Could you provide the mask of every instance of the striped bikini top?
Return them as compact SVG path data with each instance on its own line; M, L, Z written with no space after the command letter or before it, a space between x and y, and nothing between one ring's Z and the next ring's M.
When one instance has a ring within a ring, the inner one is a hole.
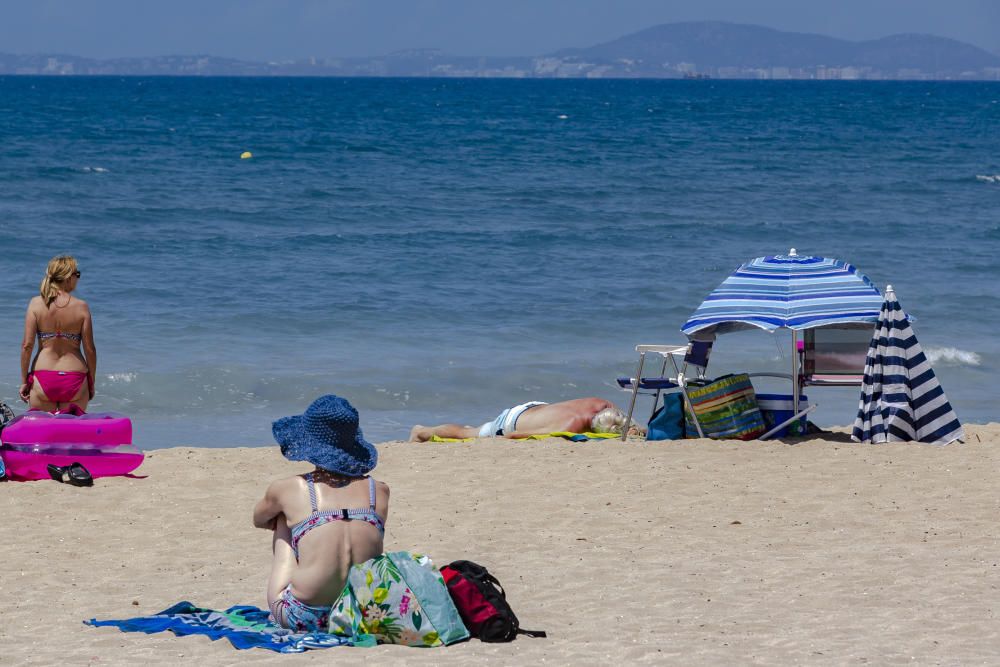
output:
M39 340L41 341L53 339L63 339L73 341L77 343L81 342L82 338L81 334L66 333L58 331L52 332L46 332L38 331L37 334Z
M298 560L298 545L303 536L313 529L317 527L333 521L341 521L362 520L374 526L383 534L385 529L383 520L376 512L375 481L369 476L369 508L323 510L319 511L316 493L312 472L305 476L308 487L312 511L312 515L291 527L291 546Z

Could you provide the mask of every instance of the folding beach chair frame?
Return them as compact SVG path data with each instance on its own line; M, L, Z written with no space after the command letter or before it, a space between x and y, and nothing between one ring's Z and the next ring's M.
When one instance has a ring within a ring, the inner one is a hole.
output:
M686 390L688 380L687 373L690 365L700 369L697 374L700 379L704 379L710 352L714 341L691 341L685 345L656 345L640 344L634 349L641 354L635 378L629 378L632 390L626 424L631 424L636 398L643 383L649 383L655 390L651 419L656 410L661 393L665 389L679 388L683 396L686 408L692 414L700 438L705 436ZM659 377L653 378L643 378L642 373L648 353L659 354L664 358ZM673 367L674 376L666 376L668 362ZM623 428L622 441L627 441L627 428ZM676 358L683 356L683 363L679 368Z

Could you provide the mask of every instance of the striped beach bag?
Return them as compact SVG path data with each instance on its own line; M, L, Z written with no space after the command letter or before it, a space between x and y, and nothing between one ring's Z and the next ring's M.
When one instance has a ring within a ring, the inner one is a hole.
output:
M687 392L693 409L706 437L717 439L729 439L752 440L765 433L767 429L762 415L758 407L754 390L748 375L744 373L721 377L702 387L689 388ZM685 426L687 437L698 438L698 433L690 410L685 410Z

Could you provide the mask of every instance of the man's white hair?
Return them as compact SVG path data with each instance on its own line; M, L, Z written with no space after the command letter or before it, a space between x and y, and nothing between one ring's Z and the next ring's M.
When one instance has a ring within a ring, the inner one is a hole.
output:
M597 433L612 433L621 434L627 421L627 417L623 411L615 407L609 407L597 413L592 419L591 426L592 432Z

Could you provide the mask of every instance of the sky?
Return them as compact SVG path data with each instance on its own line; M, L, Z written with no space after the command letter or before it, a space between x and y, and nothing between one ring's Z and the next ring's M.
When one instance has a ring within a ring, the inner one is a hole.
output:
M259 61L382 55L404 49L437 48L455 55L513 56L542 55L562 48L591 46L657 24L681 21L716 20L762 25L782 30L818 33L853 40L871 39L904 32L927 33L962 40L1000 54L1000 0L0 0L0 53L55 53L96 58L202 54Z

